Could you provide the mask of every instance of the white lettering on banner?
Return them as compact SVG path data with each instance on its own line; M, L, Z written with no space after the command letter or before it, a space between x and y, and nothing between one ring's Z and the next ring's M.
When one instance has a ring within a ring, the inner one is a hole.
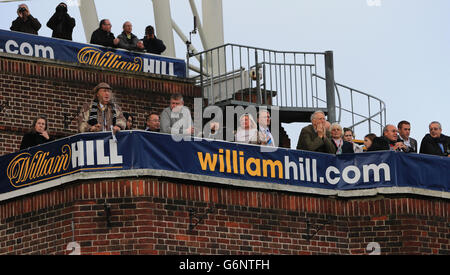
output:
M168 75L175 76L174 71L174 64L173 62L169 62L151 59L145 58L143 58L143 64L144 64L143 68L143 72L149 73L162 74Z
M373 174L373 182L381 182L380 171L384 170L384 181L391 181L389 164L384 163L378 164L363 165L362 169L354 165L350 165L342 168L342 172L339 168L331 165L326 167L324 177L319 172L318 166L324 165L318 159L299 157L298 164L290 160L289 156L284 156L284 165L281 160L266 159L250 157L245 158L245 152L226 149L219 149L218 154L206 152L197 152L197 157L202 170L205 171L216 171L217 165L219 168L219 172L224 173L245 175L263 177L269 177L290 180L291 178L296 181L308 182L313 184L318 183L324 184L326 178L326 183L333 185L338 184L341 180L345 183L350 184L355 184L359 182L361 178L361 173L363 176L363 183L371 183L370 174Z
M374 179L376 182L380 181L380 169L383 169L384 171L385 179L386 181L390 181L390 168L386 163L382 163L377 166L376 164L364 165L363 168L363 178L364 182L369 182L369 172L372 171L373 171Z
M332 172L336 175L339 175L340 173L340 172L337 168L333 166L329 166L326 170L326 172L325 174L327 182L333 185L335 185L339 182L340 178L340 177L337 176L333 178L330 177L331 172Z
M119 155L118 152L117 143L112 139L108 141L109 143L109 155L105 155L105 145L103 140L89 141L80 141L71 144L72 152L72 168L82 167L86 164L87 166L100 165L110 165L121 164L123 163L123 159L122 155Z
M53 47L48 46L35 44L34 46L27 42L24 42L19 45L16 41L12 40L8 40L5 44L5 50L7 53L23 55L27 56L31 56L45 58L54 59L54 52L52 48ZM3 50L0 51L3 52Z
M344 169L342 172L342 177L345 182L350 184L354 184L357 183L361 176L361 173L358 167L356 166L351 165L344 168ZM354 173L354 177L352 179L349 175L350 171Z

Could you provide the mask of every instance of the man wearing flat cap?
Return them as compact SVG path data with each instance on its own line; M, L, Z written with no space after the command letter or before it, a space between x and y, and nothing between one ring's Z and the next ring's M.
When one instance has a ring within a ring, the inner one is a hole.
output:
M89 103L84 104L78 118L78 128L79 132L90 132L111 131L111 127L112 125L114 134L126 128L126 120L119 106L113 102L112 88L106 83L100 83L93 89L94 95L94 99Z

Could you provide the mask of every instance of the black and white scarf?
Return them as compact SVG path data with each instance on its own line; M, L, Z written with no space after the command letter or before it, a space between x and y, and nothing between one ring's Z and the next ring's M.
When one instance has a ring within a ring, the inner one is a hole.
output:
M99 103L97 99L96 98L93 102L93 103L90 110L88 122L89 125L93 126L98 124L98 111L100 108ZM113 118L112 125L115 125L117 116L116 113L115 106L114 104L110 104L111 108L112 106L112 110ZM103 117L104 117L105 120L105 114Z

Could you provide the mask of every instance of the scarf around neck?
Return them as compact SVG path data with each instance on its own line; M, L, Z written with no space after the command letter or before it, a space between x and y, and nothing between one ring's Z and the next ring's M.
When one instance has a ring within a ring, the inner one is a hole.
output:
M91 107L89 115L88 124L92 126L98 124L98 110L100 109L100 105L98 101L98 99L95 99ZM106 105L105 108L109 105L112 109L113 118L112 125L115 125L117 116L116 114L115 105L110 103L111 104Z

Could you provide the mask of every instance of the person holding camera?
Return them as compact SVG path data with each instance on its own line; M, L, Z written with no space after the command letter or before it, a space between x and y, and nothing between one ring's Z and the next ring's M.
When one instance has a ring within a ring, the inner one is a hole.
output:
M28 7L26 4L20 4L18 7L17 12L18 16L12 23L12 27L11 25L10 30L20 32L21 32L38 35L38 31L41 27L41 25L39 21L30 14Z
M162 40L156 38L153 27L149 25L149 26L146 27L145 32L145 36L143 39L144 46L147 53L157 54L159 55L163 52L165 51L166 47L163 42Z
M72 33L75 26L75 19L69 16L67 6L64 2L61 2L56 8L55 12L52 16L47 23L47 27L53 30L52 37L61 39L72 40Z

